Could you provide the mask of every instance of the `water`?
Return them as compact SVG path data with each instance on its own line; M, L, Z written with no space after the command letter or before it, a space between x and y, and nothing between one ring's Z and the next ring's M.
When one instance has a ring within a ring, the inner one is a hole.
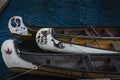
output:
M112 25L116 25L116 26L120 25L120 11L119 7L120 3L120 0L10 0L10 2L8 6L0 17L0 47L4 40L11 38L13 38L10 34L7 27L9 18L16 15L21 16L22 16L25 22L31 25L37 26L41 26L48 27L48 26L53 27L63 27L78 26L76 27L83 26L105 25L107 26ZM6 79L12 75L14 74L14 73L8 70L4 64L4 63L0 54L0 80L2 80Z

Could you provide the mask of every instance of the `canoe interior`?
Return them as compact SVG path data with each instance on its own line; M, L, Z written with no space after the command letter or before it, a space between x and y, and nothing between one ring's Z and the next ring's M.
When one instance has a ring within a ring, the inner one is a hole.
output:
M94 54L89 55L85 54L87 55L79 54L70 54L56 53L52 53L43 51L37 48L37 47L33 49L34 45L35 47L34 43L32 46L24 45L26 44L25 42L23 46L23 44L16 44L17 48L19 48L21 53L18 53L21 58L28 61L32 62L33 64L40 65L44 65L49 66L60 69L65 69L81 71L89 72L106 73L113 73L120 74L120 57L119 59L120 55L118 54L105 54L107 55L96 54L92 55Z
M104 49L114 51L120 51L120 40L88 40L76 38L55 38L57 39L61 41L62 41L73 44L78 44L78 45L90 47Z
M70 56L66 55L68 56L62 55L63 56L59 55L61 56L47 55L29 55L29 57L27 53L26 55L24 54L20 55L22 58L33 63L33 64L37 64L37 65L41 64L49 66L53 66L54 67L68 69L81 71L94 72L113 73L118 73L120 70L118 68L120 67L117 65L120 65L120 59L116 57L109 58L108 56L106 57L107 56L92 57L84 56L86 57L82 56L75 56L71 55L73 56L69 55Z
M84 46L92 47L95 48L99 48L109 50L116 51L120 51L120 28L102 28L98 27L100 28L94 27L96 28L90 27L92 28L78 28L74 29L76 28L65 29L59 28L61 29L53 29L53 33L52 33L54 38L58 39L58 40L70 43L77 44Z
M70 34L74 35L78 35L91 36L97 36L102 37L100 36L105 36L114 37L112 36L119 37L120 35L120 27L106 27L100 26L98 27L87 27L73 28L75 27L71 28L58 28L60 29L55 28L54 30L55 32L65 34L69 34L70 36Z

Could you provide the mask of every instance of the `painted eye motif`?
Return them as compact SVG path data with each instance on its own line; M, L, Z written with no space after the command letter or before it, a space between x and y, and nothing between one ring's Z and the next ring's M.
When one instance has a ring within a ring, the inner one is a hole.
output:
M11 22L12 27L16 27L17 25L15 22Z
M20 19L18 17L16 20L17 23L21 23Z
M21 23L20 19L18 18L17 17L16 22L18 25L18 27L20 27Z
M12 28L13 27L20 27L21 25L21 21L18 17L17 19L15 18L14 17L11 21Z
M11 23L12 27L16 27L16 24L15 19L14 17L11 21Z
M19 18L16 19L16 25L17 23L19 28L21 26L21 22Z

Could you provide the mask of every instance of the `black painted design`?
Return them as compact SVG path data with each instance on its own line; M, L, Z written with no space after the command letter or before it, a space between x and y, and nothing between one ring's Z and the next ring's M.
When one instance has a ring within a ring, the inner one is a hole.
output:
M66 48L63 46L63 42L59 42L57 43L53 40L55 39L50 40L53 41L54 46L61 49Z
M19 18L15 19L17 18L13 18L12 17L11 22L12 27L20 27L21 25L21 20Z
M43 31L41 32L42 36L41 37L39 33L39 36L36 38L38 38L38 42L41 42L39 43L44 45L47 44L47 31ZM40 37L40 41L39 39Z

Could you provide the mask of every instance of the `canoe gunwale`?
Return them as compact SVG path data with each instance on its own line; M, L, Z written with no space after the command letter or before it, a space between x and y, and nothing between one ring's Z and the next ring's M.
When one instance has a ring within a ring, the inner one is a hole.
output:
M88 40L97 40L95 41L100 40L111 40L115 41L116 40L120 40L120 37L104 37L90 36L85 36L71 35L67 35L63 34L65 35L61 34L54 33L53 29L52 27L51 35L52 37L59 41L71 44L80 45L80 46L92 48L97 49L105 50L109 50L110 49L106 49L99 47L87 46L81 45L83 44L78 44L71 42L67 42L57 39L58 38L76 38ZM120 51L118 50L111 50L109 51L114 51L118 52L119 55Z
M84 36L72 35L67 35L63 34L65 35L61 34L51 34L55 37L60 38L77 38L91 40L120 40L120 37L103 37L91 36Z
M33 55L44 56L84 56L85 57L89 55L90 56L112 56L112 57L116 56L120 56L120 54L113 54L115 53L111 54L107 54L105 53L103 54L98 53L88 54L90 53L83 54L85 53L81 54L77 54L71 53L72 54L64 53L58 53L52 52L54 53L50 52L40 52L42 53L35 52L23 51L21 50L19 54Z

